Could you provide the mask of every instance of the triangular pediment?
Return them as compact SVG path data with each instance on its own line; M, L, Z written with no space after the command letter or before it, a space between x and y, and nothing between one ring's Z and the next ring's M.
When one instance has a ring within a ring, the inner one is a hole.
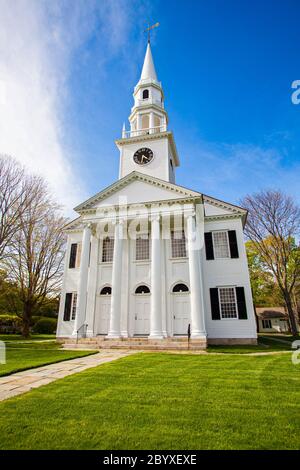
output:
M77 212L99 208L107 206L138 204L188 198L202 197L201 193L194 191L160 179L137 172L131 173L92 197L75 208Z

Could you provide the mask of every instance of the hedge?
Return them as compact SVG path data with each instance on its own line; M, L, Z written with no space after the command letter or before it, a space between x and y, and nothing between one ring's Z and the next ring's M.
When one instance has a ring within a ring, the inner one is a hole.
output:
M9 334L15 334L20 333L22 325L22 321L18 316L9 314L1 314L0 317L0 333Z
M33 333L46 334L52 334L56 332L57 323L57 319L51 318L41 317L35 324L32 329Z

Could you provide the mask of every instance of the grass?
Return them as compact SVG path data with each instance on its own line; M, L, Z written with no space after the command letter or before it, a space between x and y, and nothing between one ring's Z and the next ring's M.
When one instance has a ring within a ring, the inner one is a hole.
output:
M89 351L70 351L59 349L62 347L54 341L40 342L29 341L17 342L11 341L13 342L6 342L6 364L0 364L0 377L12 374L21 371L71 359L88 355L94 352Z
M43 340L55 340L55 336L53 333L52 335L48 334L34 334L30 337L26 339L21 336L23 335L17 334L0 334L0 341L10 341L8 342L15 341L30 342L38 340L38 341Z
M300 366L293 365L289 354L262 356L228 355L174 355L163 353L140 353L71 376L25 394L0 403L0 418L1 426L0 449L226 449L300 449Z
M269 339L273 340L273 345L275 340L279 341L278 340L287 342L288 343L292 343L293 341L300 340L300 335L294 336L293 336L290 334L263 334L259 336L263 339L261 340Z
M209 345L207 351L212 353L215 352L221 353L240 354L246 354L258 352L266 352L287 351L291 351L291 344L288 340L286 343L278 342L269 337L270 336L259 335L258 340L258 344L256 345Z

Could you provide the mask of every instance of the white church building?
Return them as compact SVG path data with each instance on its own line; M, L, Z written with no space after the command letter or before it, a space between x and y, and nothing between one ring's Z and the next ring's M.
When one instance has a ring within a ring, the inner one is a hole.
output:
M144 346L179 344L189 336L192 344L201 348L209 344L245 344L256 343L256 326L243 233L247 212L242 208L175 183L176 169L180 164L173 133L168 128L168 116L164 106L164 92L156 74L149 41L148 43L141 76L133 91L134 103L129 117L130 131L123 128L122 137L115 142L120 153L119 179L75 208L79 216L66 226L67 248L57 330L58 339L94 338L100 345L137 344L137 337Z

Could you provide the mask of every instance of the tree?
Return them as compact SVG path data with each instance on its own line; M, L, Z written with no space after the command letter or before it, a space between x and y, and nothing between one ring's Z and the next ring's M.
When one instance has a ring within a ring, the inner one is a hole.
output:
M284 301L276 283L274 276L265 264L264 262L252 241L246 241L246 248L250 278L254 304L257 307L284 305Z
M293 295L294 289L300 274L300 251L295 241L295 237L299 236L300 228L300 209L291 198L280 191L267 190L253 195L248 195L240 202L248 211L248 217L245 232L247 236L252 242L264 263L274 277L283 297L289 317L292 335L297 335L297 326L294 308Z
M9 255L10 250L15 232L19 230L20 226L20 218L29 205L31 200L34 196L31 184L33 180L27 176L23 168L12 158L8 156L0 156L0 260L2 260Z
M25 210L20 215L19 228L13 237L13 246L6 260L6 265L10 280L18 285L22 306L23 336L29 337L30 325L32 316L47 298L52 298L56 296L60 285L64 252L65 237L63 231L66 219L61 216L59 207L51 201L46 185L41 178L33 176L30 180L30 185L32 189L32 196Z

